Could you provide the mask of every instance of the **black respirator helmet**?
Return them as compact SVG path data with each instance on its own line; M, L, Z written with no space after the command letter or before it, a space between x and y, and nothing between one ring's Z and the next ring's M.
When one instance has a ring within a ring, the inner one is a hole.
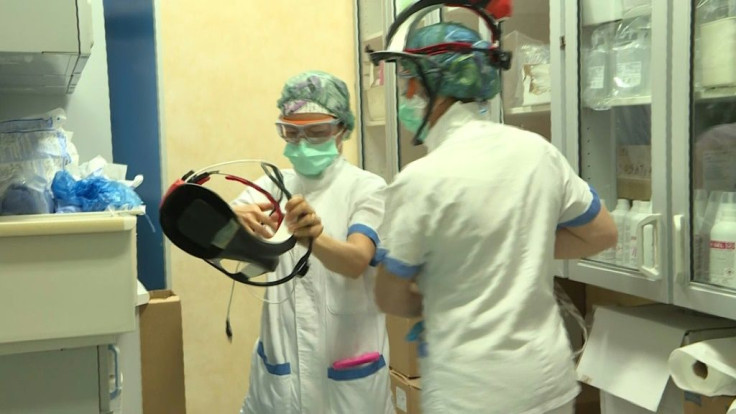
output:
M161 202L159 218L164 233L171 242L187 253L203 260L235 281L249 285L265 287L278 285L287 282L296 276L304 276L308 269L308 260L311 253L311 241L306 252L296 265L292 272L283 278L264 282L251 280L254 278L274 271L279 263L279 257L293 248L297 241L281 223L284 216L280 208L280 201L255 183L240 177L222 173L216 169L228 164L248 161L236 161L211 166L196 172L189 172L171 186ZM267 198L273 207L272 213L276 218L278 227L273 237L266 239L247 230L242 226L233 210L218 194L203 186L213 176L223 176L226 180L238 182L252 188ZM276 166L267 162L255 161L260 163L263 170L273 183L287 199L291 197L283 182L283 176ZM232 261L239 263L236 271L226 269L222 261Z

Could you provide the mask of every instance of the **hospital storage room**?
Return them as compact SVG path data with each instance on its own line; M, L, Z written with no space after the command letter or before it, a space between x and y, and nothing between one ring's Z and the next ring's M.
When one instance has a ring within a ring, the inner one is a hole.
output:
M517 414L736 414L736 0L377 0L289 2L162 0L0 0L0 414L198 414L221 413L405 414L460 413Z

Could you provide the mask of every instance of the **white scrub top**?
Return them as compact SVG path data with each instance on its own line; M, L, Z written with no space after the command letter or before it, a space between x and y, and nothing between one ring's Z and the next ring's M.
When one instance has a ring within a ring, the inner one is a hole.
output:
M556 226L582 225L594 219L600 208L598 197L588 184L578 177L558 150L539 135L492 122L480 113L478 104L457 102L443 115L429 132L425 143L429 150L429 155L410 164L387 189L385 227L380 254L387 270L402 278L418 273L417 282L423 297L427 356L420 361L422 377L422 410L423 414L448 413L534 414L547 412L568 403L579 391L566 332L553 295L553 257Z
M311 255L308 275L279 286L266 288L265 298L271 302L289 298L280 304L263 304L261 334L253 349L249 390L240 413L275 414L303 413L324 414L352 413L383 414L394 412L390 396L388 368L389 358L384 316L374 304L373 291L376 270L371 267L359 278L351 279L327 270L315 256ZM315 180L298 175L292 170L283 170L286 188L294 195L302 195L321 218L325 233L338 240L345 240L351 233L361 233L378 243L377 229L382 220L384 209L382 194L385 184L382 178L352 165L340 157ZM368 352L378 352L382 355L378 361L352 369L335 370L330 367L337 360L359 356ZM279 278L288 274L307 249L298 245L282 257L276 273ZM234 203L239 204L265 200L261 195L248 189ZM279 192L265 176L256 183L274 195Z

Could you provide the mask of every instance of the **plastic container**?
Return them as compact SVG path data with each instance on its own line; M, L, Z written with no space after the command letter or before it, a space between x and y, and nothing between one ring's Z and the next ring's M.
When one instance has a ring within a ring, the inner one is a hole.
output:
M700 63L701 71L701 82L703 87L724 87L736 85L736 43L736 17L731 16L700 25L700 40L702 51Z
M718 213L723 192L721 191L711 191L709 194L704 216L703 217L702 226L699 233L700 235L700 254L696 256L700 257L700 266L695 266L700 268L700 275L696 275L696 279L704 281L709 281L709 260L710 250L709 246L711 231L715 223Z
M635 216L637 216L639 212L641 204L641 201L637 200L633 200L632 205L628 212L626 213L623 224L623 232L619 234L619 238L622 239L622 254L620 258L620 264L617 257L617 264L628 267L629 266L631 251L631 245L630 241L631 235L632 223L634 224L633 228L635 234L636 225L639 221L635 221Z
M583 0L582 7L582 21L584 26L598 25L598 24L620 20L622 17L622 0L609 0L605 1L595 0Z
M628 249L629 253L625 265L630 268L637 269L639 266L638 260L640 255L645 253L639 251L639 242L637 229L640 221L646 218L650 213L651 203L648 201L639 201L639 202L633 215L629 216L628 227L629 227L628 234L629 235L628 242Z
M625 199L618 199L616 207L611 213L611 215L617 228L618 234L617 243L615 247L614 258L614 263L618 265L624 265L624 249L625 241L624 236L626 225L626 216L630 209L629 200Z
M693 231L693 244L692 249L694 257L693 262L694 275L696 280L700 280L704 277L703 270L703 242L704 238L701 233L704 225L704 221L708 198L708 194L706 190L702 189L696 189L693 198L693 206L692 211L693 215L692 219Z
M651 32L651 16L643 15L624 20L620 24L614 38L613 47L614 65L613 90L615 98L623 98L650 95Z
M613 248L607 249L599 253L593 257L593 259L601 262L608 263L615 263L615 247ZM604 199L600 199L601 205L607 208L606 203Z
M651 225L646 225L643 229L642 233L643 239L642 248L643 246L643 264L645 267L652 268L655 266L655 248L654 227ZM652 209L651 202L646 202L643 208L645 208L646 216L652 214Z
M710 233L709 250L710 248L709 261L709 282L721 286L736 288L736 193L731 192L723 194L716 221Z
M609 23L596 28L591 35L591 45L589 50L585 51L583 58L583 72L584 80L582 98L586 106L595 109L603 110L609 108L612 91L612 71L611 52L613 39L616 32L617 23Z

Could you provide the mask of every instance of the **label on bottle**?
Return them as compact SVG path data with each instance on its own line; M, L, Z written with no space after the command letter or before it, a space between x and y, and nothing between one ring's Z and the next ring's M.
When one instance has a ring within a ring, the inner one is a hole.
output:
M642 62L621 62L616 65L617 76L619 79L619 84L624 87L629 88L637 87L641 84L642 76Z
M631 235L629 245L630 246L629 253L629 261L628 265L633 268L638 268L638 235ZM636 234L636 230L634 233Z
M736 242L710 240L710 255L709 278L710 282L716 284L724 286L734 286L734 282L736 259Z
M588 85L590 89L603 89L604 85L604 81L605 67L603 66L590 66L588 69Z

